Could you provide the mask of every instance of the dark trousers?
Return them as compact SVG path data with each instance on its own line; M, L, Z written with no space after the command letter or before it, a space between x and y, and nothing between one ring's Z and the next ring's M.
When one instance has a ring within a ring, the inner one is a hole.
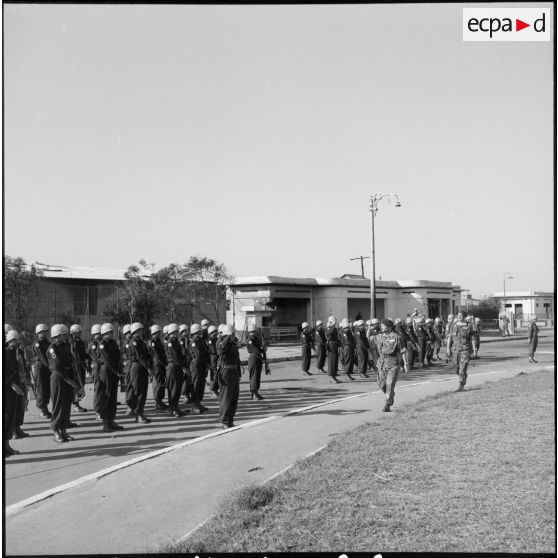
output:
M538 337L536 336L534 336L531 340L529 347L529 355L532 359L534 357L535 353L538 343Z
M36 407L41 410L46 411L48 410L48 406L50 399L50 378L51 374L50 370L41 363L35 363L32 367L33 378L35 385Z
M230 425L232 424L236 413L239 396L240 377L237 366L226 366L221 369L218 377L219 387L219 405L220 415L219 419L222 424Z
M317 367L319 370L323 370L326 360L326 346L323 344L318 344L317 346L316 344L317 360Z
M130 401L136 405L132 408L138 416L143 414L148 392L149 375L147 370L137 362L133 362L130 368L130 373L129 377L131 386L131 396Z
M173 363L169 363L166 368L166 383L168 391L168 403L171 410L178 408L182 388L184 381L184 374L182 368L178 365Z
M24 422L24 418L27 406L27 400L25 396L17 395L16 410L16 431ZM24 391L28 390L24 387Z
M97 363L93 361L92 366L92 372L93 388L94 392L93 397L93 406L96 413L100 414L100 397L98 383L99 385L99 368Z
M261 375L262 371L263 361L259 358L253 353L249 353L248 366L250 385L250 391L255 392L259 391L261 382Z
M77 371L73 370L76 375L76 381L77 381L83 386L85 386L85 369L86 368L82 367ZM73 402L74 404L78 404L80 400L79 396L78 395L79 389L74 389L73 394ZM78 378L79 375L79 380Z
M164 366L160 363L156 363L154 367L155 369L155 373L152 377L152 384L153 398L157 403L161 403L165 397L166 375L166 371Z
M311 348L309 345L305 344L303 345L302 346L302 370L305 372L309 371L311 360Z
M205 391L205 383L207 374L207 370L205 366L193 359L190 365L190 377L192 382L191 395L191 400L194 407L201 405Z
M73 389L59 374L51 373L51 380L52 417L50 422L52 430L63 429L70 423L71 409L73 398Z
M4 443L6 443L10 440L14 433L16 428L16 413L17 399L19 396L13 390L10 385L3 385L3 427Z
M434 352L433 342L429 340L426 343L425 359L430 366Z
M116 404L117 400L119 379L116 375L105 366L102 366L98 374L99 412L100 417L104 421L114 420L116 416L117 405Z
M368 358L368 349L365 347L361 347L357 349L358 361L358 372L362 374L366 374L367 370Z
M132 385L131 376L131 363L126 366L124 370L125 388L125 397L127 406L134 411L137 407L137 398L134 390Z
M343 357L342 362L345 374L352 374L353 372L355 361L355 353L354 348L348 348L343 349Z
M192 401L192 396L193 384L192 375L190 371L190 366L184 369L183 383L181 387L181 394L187 397Z
M329 350L327 354L327 361L328 375L332 377L337 376L338 360L339 358L338 353L338 349L334 348L333 350Z

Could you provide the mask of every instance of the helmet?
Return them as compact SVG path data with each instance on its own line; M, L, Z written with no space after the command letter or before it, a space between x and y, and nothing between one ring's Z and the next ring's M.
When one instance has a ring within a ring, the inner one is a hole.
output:
M13 328L7 332L6 338L6 342L8 342L12 340L18 340L19 338L19 333L15 330Z
M256 330L256 325L252 323L248 325L247 330L248 332L252 332Z
M224 326L224 324L219 324L218 328L217 329L220 334L222 334Z
M35 333L37 334L46 331L48 331L48 327L44 324L38 324L35 328ZM10 326L9 326L10 328L12 327Z
M397 324L401 323L401 319L398 317L399 318L395 318L394 323Z
M308 327L309 327L309 323L307 322L303 322L301 326L302 328L303 329L304 329Z
M179 333L182 333L184 331L188 331L189 328L188 327L186 324L181 324L179 327Z
M425 323L431 323L434 321L430 318L427 318L425 321Z
M73 324L70 328L70 333L77 333L82 332L82 328L81 327L79 324Z
M56 337L65 334L67 330L66 326L62 324L56 324L51 327L51 334L50 332L51 337Z
M176 323L172 323L164 327L166 327L166 333L169 335L178 331L179 331L178 325Z
M366 325L366 323L363 319L357 321L357 325L358 327Z
M204 327L204 326L208 326L210 322L208 321L210 320L204 319L202 320L201 321L201 326Z
M322 320L317 320L315 326L316 324L316 328L317 327L321 325L323 325L323 324Z
M227 324L223 326L223 335L232 335L234 332L234 327L231 325Z
M13 328L10 324L4 324L4 332L6 335L9 331L13 330Z
M442 320L438 317L436 317L434 320L435 323L438 323Z
M155 324L150 327L150 332L152 335L161 331L161 327L159 325Z
M379 323L379 320L377 318L373 318L374 319L371 319L370 323L372 324L370 325L375 325Z
M168 332L168 325L164 325L166 326L163 326L162 330L163 334L167 334Z
M214 332L217 332L218 330L216 326L212 325L210 327L209 325L208 332L210 334Z
M140 322L136 322L131 325L131 327L130 332L133 334L140 330L144 329L144 326Z
M371 325L371 320L370 319L366 321L366 325L369 325L367 326Z
M106 333L114 331L114 327L112 323L104 323L101 327L100 332L103 336Z
M131 325L132 324L125 324L122 329L122 333L125 335L125 334L130 333Z
M474 320L477 324L478 323L482 321L481 320L479 317L475 317Z
M193 334L197 333L201 331L201 328L200 324L192 324L190 328L190 333Z
M448 320L450 319L454 319L454 315L453 314L449 314L448 316Z
M410 325L411 323L412 325L413 319L411 317L407 317L409 318L406 318L406 323Z
M93 335L101 333L101 325L99 324L94 324L91 328L91 335ZM124 327L126 327L125 325Z

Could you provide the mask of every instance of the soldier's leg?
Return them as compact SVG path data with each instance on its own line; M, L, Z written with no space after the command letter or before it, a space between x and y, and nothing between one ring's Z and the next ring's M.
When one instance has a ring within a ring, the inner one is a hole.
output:
M65 441L61 434L61 429L65 426L64 422L63 402L62 385L64 381L58 374L51 374L51 391L52 407L51 428L54 433L54 441L61 442Z
M16 422L16 401L17 395L10 386L4 386L3 393L3 419L2 423L3 429L3 445L4 455L7 457L13 455L20 453L11 447L9 443L15 432Z
M460 388L463 389L466 383L467 379L467 371L469 360L469 356L468 351L461 351L460 358L459 372Z
M378 378L377 376L379 389L380 390L384 393L386 393L386 382L387 378L386 371L381 367L379 367L378 372Z
M395 386L398 378L399 372L399 366L392 366L386 373L386 405L391 406L393 405L394 401Z
M235 371L231 368L224 367L219 376L219 419L224 428L229 427L234 417L231 413L231 408L234 397L234 377Z
M136 414L140 415L144 415L144 409L147 398L149 382L149 374L147 370L140 368L137 372L136 377L135 386L134 390L137 400Z
M35 386L36 407L41 411L40 416L48 413L48 399L45 398L45 381L44 376L45 375L41 374L42 370L40 365L36 363L32 365L31 372ZM50 378L48 378L48 383L49 389L50 387ZM50 393L50 389L48 390Z

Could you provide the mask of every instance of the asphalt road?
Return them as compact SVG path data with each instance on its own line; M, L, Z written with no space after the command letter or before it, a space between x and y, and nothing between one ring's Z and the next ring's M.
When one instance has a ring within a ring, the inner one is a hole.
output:
M154 413L152 400L146 407L146 413L153 421L147 425L134 424L133 419L123 417L126 405L119 405L117 421L125 427L123 431L112 434L101 433L102 424L96 421L93 411L74 415L72 419L80 424L69 432L76 438L73 442L60 445L53 442L48 420L39 419L31 401L24 428L32 437L12 441L12 446L22 454L5 459L5 503L10 505L49 489L149 452L220 430L217 400L207 399L206 404L210 410L206 415L173 418L164 413ZM241 384L241 393L236 423L241 424L263 418L280 415L292 410L354 394L374 392L378 389L375 378L348 381L341 375L342 384L331 384L327 376L317 373L310 377L301 375L300 362L273 363L271 376L263 376L261 393L267 398L263 401L251 401L247 379L243 377ZM538 366L527 362L527 344L525 340L505 340L486 344L481 347L479 360L471 362L469 371L517 369ZM451 366L438 362L431 368L400 375L399 386L427 379L450 377L454 374ZM553 335L540 339L537 357L540 366L552 365L554 361L554 339ZM91 385L88 385L87 395L82 404L89 410L92 406Z

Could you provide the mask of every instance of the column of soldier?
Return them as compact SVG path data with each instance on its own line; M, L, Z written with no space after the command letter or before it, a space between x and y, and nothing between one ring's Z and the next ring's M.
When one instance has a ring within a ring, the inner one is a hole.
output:
M361 319L351 323L345 318L337 325L336 317L330 316L325 327L320 319L312 329L307 321L302 323L302 372L310 376L311 350L316 350L317 370L328 374L332 383L338 383L339 362L343 367L343 372L350 381L354 380L353 374L355 370L365 379L369 368L377 373L379 386L386 396L383 412L389 412L394 400L395 385L401 368L407 372L415 367L419 369L432 366L434 361L443 361L439 351L445 346L445 362L454 364L459 380L457 391L463 391L467 378L467 369L470 358L477 359L480 345L481 319L477 317L467 316L465 312L458 313L456 319L452 313L445 324L439 317L432 319L420 315L417 308L403 322L400 318L380 320L375 318L367 321ZM327 371L323 369L327 362Z
M150 379L156 411L167 412L173 417L180 417L187 413L202 414L209 410L202 404L207 383L212 397L219 399L219 419L224 429L233 427L238 400L241 369L237 340L232 326L223 324L218 327L210 325L208 320L202 320L200 324L184 325L170 324L163 327L152 325L148 330L139 322L123 326L120 346L115 339L115 329L112 323L96 324L91 327L91 337L87 347L82 337L81 325L75 324L68 329L64 324L55 324L50 329L44 324L36 325L34 342L26 347L18 332L5 323L3 427L5 456L19 454L9 444L10 439L30 436L21 429L28 404L28 385L33 389L40 418L49 419L55 443L64 443L73 440L66 430L77 426L71 419L71 413L82 413L88 411L80 405L85 393L86 374L92 377L94 394L93 405L97 420L102 421L102 431L108 433L124 429L116 421L118 388L126 394L126 416L134 417L136 423L145 424L151 422L144 412ZM180 409L179 402L182 395L192 408ZM47 408L51 401L52 412Z

